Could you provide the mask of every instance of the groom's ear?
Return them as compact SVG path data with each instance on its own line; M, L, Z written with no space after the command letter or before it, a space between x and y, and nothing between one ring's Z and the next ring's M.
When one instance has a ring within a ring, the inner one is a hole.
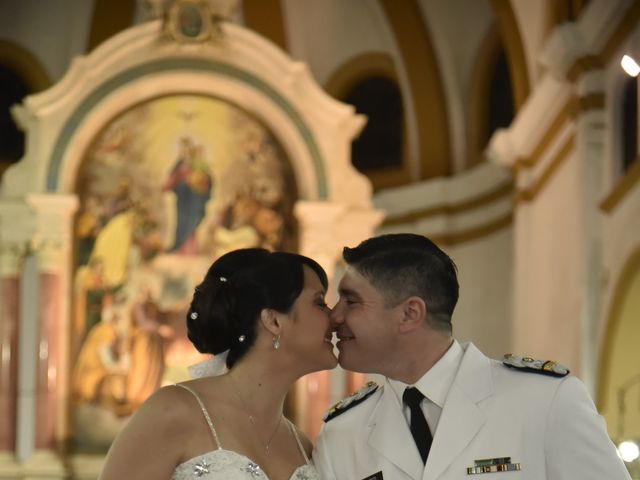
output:
M399 305L400 311L400 316L398 324L398 329L399 333L409 333L422 326L426 322L427 308L424 300L416 296L411 296L404 301Z

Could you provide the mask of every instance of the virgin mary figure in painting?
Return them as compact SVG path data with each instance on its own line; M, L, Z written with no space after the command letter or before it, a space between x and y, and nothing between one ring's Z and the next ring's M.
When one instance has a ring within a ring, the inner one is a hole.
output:
M203 154L203 146L195 144L191 138L183 136L180 140L180 150L178 159L161 191L173 191L176 196L176 225L174 242L168 251L179 253L192 254L197 252L195 231L205 215L205 207L211 197L212 183L212 177L209 171L209 167Z

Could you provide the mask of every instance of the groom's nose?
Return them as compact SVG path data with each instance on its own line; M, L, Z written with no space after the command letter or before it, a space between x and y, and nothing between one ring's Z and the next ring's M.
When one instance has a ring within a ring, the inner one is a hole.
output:
M339 324L343 323L343 317L341 313L340 302L339 302L334 305L334 307L330 310L329 314L330 320L333 327L336 328Z

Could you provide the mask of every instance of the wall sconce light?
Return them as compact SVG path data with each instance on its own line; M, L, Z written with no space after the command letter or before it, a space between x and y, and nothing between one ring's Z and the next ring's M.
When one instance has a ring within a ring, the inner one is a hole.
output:
M640 374L632 377L622 384L617 390L618 410L618 429L617 433L618 437L617 452L621 459L626 463L629 470L640 468L640 462L638 462L640 455L639 439L630 438L625 436L624 428L624 424L626 409L626 397L631 387L636 385L640 385Z
M640 455L640 449L636 442L627 440L620 443L617 448L619 455L624 462L630 463L636 460Z
M630 76L636 78L640 73L640 66L634 58L628 55L624 55L620 62L621 66L626 73Z

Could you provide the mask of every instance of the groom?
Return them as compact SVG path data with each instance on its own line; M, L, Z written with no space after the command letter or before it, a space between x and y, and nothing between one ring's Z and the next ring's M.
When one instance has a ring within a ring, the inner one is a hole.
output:
M371 384L334 406L327 414L313 457L322 478L329 480L389 479L468 479L471 474L490 474L486 478L516 479L545 480L615 480L630 479L583 384L559 364L511 356L500 362L487 358L472 343L460 344L452 336L451 317L458 298L458 282L454 262L431 241L422 236L410 234L392 234L368 239L356 247L344 249L343 256L348 267L338 289L340 298L331 315L337 333L340 365L348 370L385 375L384 386Z

